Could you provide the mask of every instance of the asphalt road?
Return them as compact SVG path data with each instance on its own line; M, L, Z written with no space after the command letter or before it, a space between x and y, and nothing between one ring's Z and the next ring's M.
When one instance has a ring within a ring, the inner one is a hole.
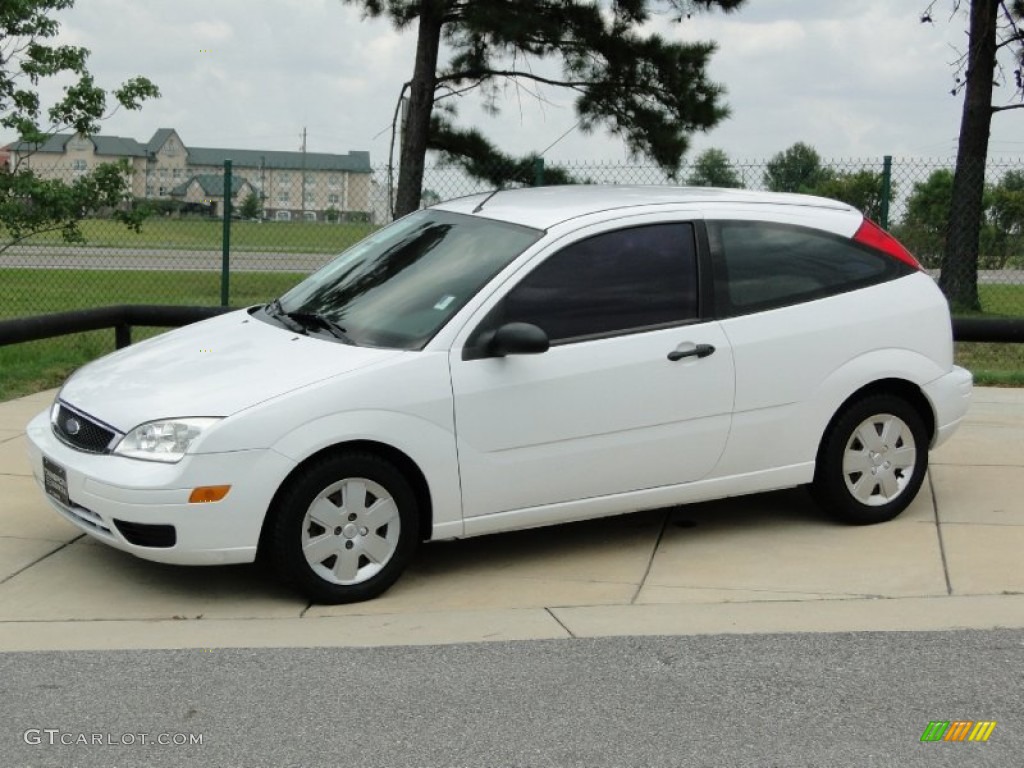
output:
M709 766L794 768L800 766L1020 766L1024 761L1024 630L603 639L375 649L295 649L5 654L0 657L0 761L4 768L193 766L264 768L455 766ZM920 742L929 720L997 720L988 743ZM149 739L202 737L201 746L142 746L142 733Z

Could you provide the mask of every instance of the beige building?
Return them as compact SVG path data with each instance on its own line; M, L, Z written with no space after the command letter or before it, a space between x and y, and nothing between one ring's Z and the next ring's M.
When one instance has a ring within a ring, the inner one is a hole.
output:
M223 202L223 181L218 195L213 195L226 160L232 160L234 204L238 205L251 193L259 199L264 218L276 220L369 220L373 218L372 176L368 152L358 151L341 154L285 151L208 148L186 146L174 129L159 129L145 145L130 138L100 135L89 137L59 133L40 145L17 143L10 146L10 163L30 167L44 177L74 178L101 163L127 159L132 167L132 191L136 198L178 200L187 203L198 203L207 200L214 215L222 211L214 197Z

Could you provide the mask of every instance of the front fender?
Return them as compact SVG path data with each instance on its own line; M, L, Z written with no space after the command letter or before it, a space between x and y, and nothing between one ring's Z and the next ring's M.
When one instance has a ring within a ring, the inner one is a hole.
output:
M426 479L433 509L433 528L430 538L448 538L462 536L462 514L457 455L454 434L429 420L388 410L361 410L336 413L304 423L285 434L272 446L273 450L299 463L325 449L358 441L368 441L386 445L405 454L420 470Z

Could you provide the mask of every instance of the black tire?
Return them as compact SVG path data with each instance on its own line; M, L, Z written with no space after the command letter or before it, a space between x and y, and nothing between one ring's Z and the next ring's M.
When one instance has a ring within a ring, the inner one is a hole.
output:
M317 603L336 604L364 601L379 596L395 582L413 557L419 540L419 512L416 496L404 475L385 459L371 453L350 452L324 456L302 468L277 495L268 540L268 554L278 576Z
M821 442L811 491L822 510L841 522L856 525L875 524L893 519L911 504L919 491L927 470L929 439L923 420L913 405L897 395L880 394L866 396L847 405L834 421Z

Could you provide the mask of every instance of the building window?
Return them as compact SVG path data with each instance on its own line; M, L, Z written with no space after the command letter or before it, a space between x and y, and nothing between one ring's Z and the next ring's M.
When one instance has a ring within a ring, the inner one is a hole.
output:
M277 198L279 204L286 204L290 202L290 194L287 190L279 191Z
M178 179L182 178L183 174L183 169L179 168L175 168L173 171L173 177L174 179Z
M77 159L72 161L72 170L80 172L87 170L87 160Z
M276 220L281 221L290 221L291 217L291 212L286 210L281 210L276 212Z
M303 218L307 221L317 221L317 216L315 211L305 211L303 214Z
M167 187L163 186L161 186L160 185L158 194L161 198L162 197L166 196L168 194Z
M279 172L276 177L279 185L289 184L291 181L291 174L288 172Z
M328 183L330 188L335 189L340 187L341 183L341 177L338 175L331 175L328 179Z
M328 194L328 204L340 204L340 195L336 194Z

